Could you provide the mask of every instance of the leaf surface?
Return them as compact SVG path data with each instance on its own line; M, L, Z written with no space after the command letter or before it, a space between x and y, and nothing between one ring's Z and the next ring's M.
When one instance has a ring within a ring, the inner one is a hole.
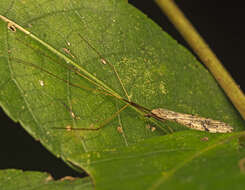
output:
M98 189L106 189L110 181L123 168L132 175L130 186L139 188L149 187L161 178L159 173L174 170L173 165L182 164L187 170L189 165L186 165L181 156L191 160L186 164L192 163L195 159L190 159L195 153L187 150L183 156L177 151L166 168L160 167L158 173L147 176L145 183L141 183L135 172L140 172L144 177L148 173L154 173L157 166L166 160L165 156L151 154L154 150L168 147L167 140L173 141L170 149L179 150L178 143L185 145L185 141L201 150L206 148L202 143L196 144L185 138L186 135L195 137L202 133L191 131L184 132L183 139L176 144L170 133L169 128L176 132L188 129L182 126L171 122L161 123L152 122L134 109L128 107L119 114L115 114L126 104L116 98L99 93L100 88L74 72L84 74L114 94L152 109L161 107L184 113L196 114L226 122L233 126L237 132L244 127L244 122L227 99L212 77L192 55L144 15L123 1L102 0L98 1L69 1L61 0L45 1L9 1L5 0L0 2L0 15L5 16L0 19L0 56L0 104L8 115L15 121L20 122L25 129L36 139L40 140L43 145L54 154L66 161L69 165L78 170L85 169L87 173L91 174ZM136 160L121 159L120 163L113 161L114 156L137 157L139 150L140 159L144 159L144 152L149 152L148 163L141 162L137 164ZM97 127L104 124L103 129L96 131L68 131L55 129L70 126L78 128L86 128ZM121 177L110 183L109 189L119 189L118 184L130 179ZM176 184L180 170L175 171L168 182L169 186ZM105 65L93 49L94 48L109 62ZM214 143L224 136L206 134L214 139ZM237 144L232 146L233 153L224 156L235 155ZM149 149L138 149L145 142ZM193 178L194 184L198 185L200 178ZM218 148L207 160L219 153ZM111 161L108 167L108 162L104 163L104 157ZM92 48L82 39L88 40ZM112 68L109 63L114 66L118 76ZM240 173L236 166L235 174ZM238 162L240 154L234 159ZM164 142L162 146L158 145L160 141ZM102 163L101 167L93 163ZM196 172L190 171L188 176ZM202 158L203 154L199 155L198 159ZM197 169L197 162L193 170ZM183 134L179 132L177 136Z
M88 177L82 179L70 178L70 180L68 180L54 181L50 175L46 173L36 172L24 172L20 170L9 169L7 170L1 170L0 173L0 189L5 190L20 190L18 189L27 190L52 190L56 189L63 190L72 190L76 189L89 190L93 189L92 183Z
M96 179L96 186L100 189L114 189L117 185L117 189L145 189L149 190L162 189L174 189L178 190L185 189L222 189L226 190L233 189L243 189L245 182L245 174L244 170L245 156L245 152L237 138L243 134L238 133L221 135L207 134L194 131L190 132L185 131L162 137L155 137L132 146L115 150L103 151L99 153L89 153L85 156L80 158L81 161L87 157L91 158L87 165L88 170L92 171Z

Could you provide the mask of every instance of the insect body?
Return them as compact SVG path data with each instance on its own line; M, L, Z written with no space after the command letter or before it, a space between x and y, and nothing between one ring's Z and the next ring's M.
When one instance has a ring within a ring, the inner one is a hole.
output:
M162 121L165 120L173 121L183 125L189 128L202 131L206 131L212 133L227 133L232 132L233 128L229 125L223 122L207 118L186 114L176 112L165 109L160 108L158 109L153 109L149 115L149 116Z

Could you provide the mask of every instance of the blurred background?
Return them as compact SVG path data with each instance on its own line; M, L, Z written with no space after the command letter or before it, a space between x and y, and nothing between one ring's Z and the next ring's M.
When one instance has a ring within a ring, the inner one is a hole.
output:
M244 24L245 12L245 8L242 4L242 1L237 1L226 3L222 1L204 0L206 1L189 0L181 1L177 1L177 4L207 42L211 48L218 57L240 87L245 92L245 87L244 54L244 49L242 46L245 42L245 29ZM56 158L44 148L43 148L41 144L33 139L17 124L11 121L0 109L1 132L0 133L0 169L14 168L19 169L50 172L56 179L65 176L84 176L73 171L62 161ZM153 0L129 0L129 3L141 10L145 14L159 25L168 33L181 44L187 48L190 49L187 43L182 38L158 7Z

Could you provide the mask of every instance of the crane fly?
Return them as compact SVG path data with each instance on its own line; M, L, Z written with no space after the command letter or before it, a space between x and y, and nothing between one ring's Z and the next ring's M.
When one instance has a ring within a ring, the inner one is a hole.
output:
M74 87L80 88L87 91L95 91L101 94L112 97L124 103L125 105L109 118L104 122L104 124L96 128L92 127L88 128L77 128L70 126L66 128L69 130L98 130L105 126L112 119L129 106L142 114L146 117L152 118L159 121L164 121L166 120L178 123L187 127L191 129L202 131L206 131L212 133L227 133L232 132L233 128L229 125L223 122L215 120L208 118L201 117L194 115L176 112L162 108L152 109L147 108L136 103L131 101L129 96L120 78L118 73L113 65L101 55L99 51L91 45L89 41L79 34L78 35L97 55L100 59L101 63L105 65L109 65L114 73L117 79L127 98L127 99L122 97L112 90L102 82L101 82L91 75L87 73L83 74L78 68L74 68L68 65L64 66L64 65L61 66L65 67L88 81L99 89L90 88L78 85L70 82L57 76L49 71L41 67L29 62L10 56L10 60L30 66L40 70L57 79L67 83ZM11 31L15 32L17 30L13 31L13 26L14 28L23 29L18 25L11 22L11 28L9 23L8 27ZM67 48L63 48L64 52L73 58L75 57ZM70 110L71 117L75 117L75 114ZM45 86L43 81L39 81L41 86ZM56 129L63 129L65 128L56 127ZM52 58L44 54L44 55L50 59ZM29 46L28 44L23 43L24 45ZM118 130L122 131L119 126Z

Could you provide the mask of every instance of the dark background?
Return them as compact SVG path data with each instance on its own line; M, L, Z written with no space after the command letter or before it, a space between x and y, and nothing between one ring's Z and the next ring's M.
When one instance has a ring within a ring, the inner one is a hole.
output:
M245 43L245 30L244 25L245 13L245 9L241 2L237 1L233 1L226 4L224 1L204 0L206 1L188 0L182 1L177 1L178 5L204 38L219 58L238 84L244 91L245 87L244 56L244 49L242 45ZM1 129L0 134L0 169L14 168L26 170L45 171L51 173L56 179L66 175L77 176L82 176L70 169L60 160L56 158L25 132L19 125L14 123L2 112L0 112ZM172 25L152 0L131 0L129 2L142 11L158 24L175 39L189 49L189 47Z

